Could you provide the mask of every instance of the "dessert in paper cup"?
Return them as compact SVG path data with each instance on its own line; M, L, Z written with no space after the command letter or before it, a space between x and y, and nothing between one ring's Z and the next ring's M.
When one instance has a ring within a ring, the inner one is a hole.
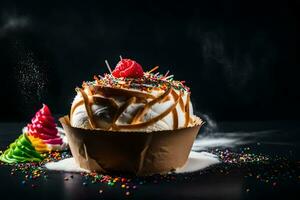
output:
M107 62L110 73L103 76L94 76L94 81L83 83L81 88L76 88L77 93L71 106L70 115L59 119L66 133L71 151L77 164L82 168L103 173L124 172L140 175L162 174L175 170L184 166L188 158L193 143L202 124L202 120L193 114L193 108L190 98L190 92L188 87L184 85L184 81L173 81L173 75L156 73L158 66L149 71L144 72L140 64L130 59L121 59L112 72Z

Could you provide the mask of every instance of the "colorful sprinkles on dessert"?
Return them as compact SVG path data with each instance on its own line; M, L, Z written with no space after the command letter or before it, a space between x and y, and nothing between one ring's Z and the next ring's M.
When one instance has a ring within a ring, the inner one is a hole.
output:
M117 65L116 69L110 74L104 74L104 76L94 76L95 81L91 82L83 82L83 86L92 85L97 85L110 87L114 88L131 89L136 89L149 92L155 88L159 88L165 90L170 86L177 90L185 91L189 92L191 90L185 85L185 81L181 81L173 80L174 75L169 75L169 70L164 75L158 72L154 73L159 67L157 66L147 72L143 72L141 66L135 61L128 59L122 59ZM126 65L130 65L128 71L124 69ZM119 71L122 66L123 71ZM131 67L132 65L137 67Z

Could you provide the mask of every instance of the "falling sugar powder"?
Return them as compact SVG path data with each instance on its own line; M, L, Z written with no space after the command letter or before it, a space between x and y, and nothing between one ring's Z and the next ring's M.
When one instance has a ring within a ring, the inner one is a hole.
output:
M216 155L210 153L204 152L200 152L200 153L192 151L189 155L188 161L187 162L185 166L181 168L176 170L175 173L185 173L192 172L204 169L210 166L215 164L220 163L220 161ZM72 172L88 172L88 170L83 169L78 166L74 158L69 158L56 162L45 163L45 167L49 170L59 171Z
M35 105L39 103L42 99L44 95L46 87L47 81L47 77L42 66L37 62L34 56L33 52L26 50L18 41L15 46L18 55L17 60L18 60L17 64L15 68L15 76L17 83L19 89L22 96L23 102L21 102L27 106L30 104Z
M32 96L37 96L38 100L41 100L43 91L45 87L46 83L46 78L44 74L39 66L35 64L32 53L27 53L26 58L21 60L18 64L19 65L18 70L18 78L17 76L19 86L21 90L22 95L28 100L31 100Z

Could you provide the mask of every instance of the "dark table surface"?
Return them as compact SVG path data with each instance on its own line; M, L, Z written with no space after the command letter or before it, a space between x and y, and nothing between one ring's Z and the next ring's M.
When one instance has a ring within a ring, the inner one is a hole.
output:
M235 122L219 123L217 134L211 133L217 137L238 137L240 136L249 143L242 143L234 147L225 147L231 152L241 153L245 148L249 154L258 155L262 155L271 159L267 162L249 162L232 164L228 163L222 163L202 171L186 174L140 178L131 177L133 182L137 185L136 189L129 189L130 193L127 196L121 187L113 187L103 183L98 183L94 184L89 182L84 186L86 180L82 175L70 173L49 171L47 173L48 179L40 178L33 180L26 180L26 184L21 183L24 179L24 174L11 174L12 166L0 165L0 185L1 199L91 199L95 198L104 199L125 199L129 198L140 199L250 199L277 199L281 198L290 199L295 199L299 198L300 191L299 182L300 178L299 173L299 151L300 125L299 121L267 121L263 122ZM25 123L0 123L0 149L4 150L8 144L12 142L21 132L21 130ZM205 149L210 152L214 152L218 149L225 152L225 148L215 146ZM64 177L69 177L73 174L73 178L66 181ZM99 193L100 188L103 192Z

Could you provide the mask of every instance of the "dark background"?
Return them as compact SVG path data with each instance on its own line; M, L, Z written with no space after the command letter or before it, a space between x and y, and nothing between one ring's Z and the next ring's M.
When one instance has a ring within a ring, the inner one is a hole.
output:
M119 59L119 55L137 60L147 70L159 64L159 71L165 73L168 69L178 80L185 80L191 88L195 110L203 114L207 114L218 121L237 120L249 120L300 119L299 64L299 23L296 19L296 13L300 9L296 2L284 1L243 1L235 0L190 2L186 1L156 1L117 2L111 1L85 2L79 3L62 1L58 3L51 1L46 2L12 1L0 1L0 50L1 110L0 121L29 120L43 102L49 105L54 114L67 114L74 96L74 88L81 85L82 80L91 80L94 74L101 74L108 72L103 61L107 58L113 67Z

